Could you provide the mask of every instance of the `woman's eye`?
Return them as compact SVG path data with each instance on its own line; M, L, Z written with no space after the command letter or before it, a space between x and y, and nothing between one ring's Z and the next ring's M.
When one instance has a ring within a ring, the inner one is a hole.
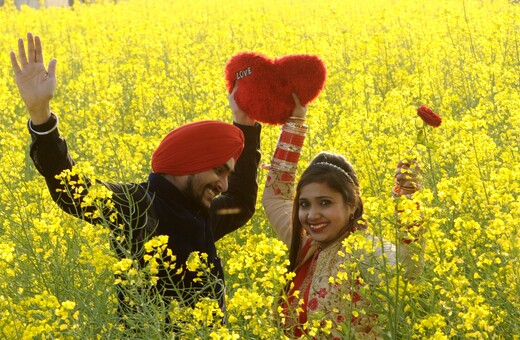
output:
M324 200L320 202L320 205L327 205L331 203L331 202L327 200Z
M307 202L300 202L300 204L299 204L301 208L305 208L309 206L309 203Z

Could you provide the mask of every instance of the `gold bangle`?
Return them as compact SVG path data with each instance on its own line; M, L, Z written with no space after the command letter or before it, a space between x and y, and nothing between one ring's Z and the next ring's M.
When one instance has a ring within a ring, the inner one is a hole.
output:
M280 171L285 172L291 173L295 173L297 169L298 165L297 163L294 163L279 159L273 158L270 165L270 170Z
M306 133L307 129L305 128L296 128L285 125L282 127L282 131L285 132L294 134L302 136L306 136Z
M294 116L291 116L287 118L289 119L303 121L307 120L306 119L306 118Z
M297 146L293 144L288 143L278 142L276 146L278 148L282 150L288 151L290 152L301 153L302 148L301 146Z
M308 126L304 124L300 124L293 122L285 122L285 124L283 125L290 127L298 129L302 129L307 130L308 128Z

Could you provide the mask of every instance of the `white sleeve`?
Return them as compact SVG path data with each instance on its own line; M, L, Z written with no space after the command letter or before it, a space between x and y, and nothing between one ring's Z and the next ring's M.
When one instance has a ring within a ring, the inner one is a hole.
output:
M290 248L292 233L292 218L294 187L294 174L276 170L270 170L267 177L265 187L263 192L262 201L263 206L269 221L272 227L282 241Z
M364 280L373 285L376 285L382 281L380 274L388 268L395 268L396 264L396 247L390 242L384 241L372 235L366 235L366 241L371 247L363 247L356 256L360 259L359 268L362 276Z

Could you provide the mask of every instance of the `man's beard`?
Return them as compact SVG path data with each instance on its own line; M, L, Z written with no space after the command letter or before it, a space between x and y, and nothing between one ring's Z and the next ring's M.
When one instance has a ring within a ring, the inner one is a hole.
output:
M194 177L194 175L190 175L188 178L186 188L182 191L185 196L189 199L193 201L194 203L205 211L209 211L209 206L208 206L204 203L203 196L206 188L203 189L202 192L198 193L195 192Z

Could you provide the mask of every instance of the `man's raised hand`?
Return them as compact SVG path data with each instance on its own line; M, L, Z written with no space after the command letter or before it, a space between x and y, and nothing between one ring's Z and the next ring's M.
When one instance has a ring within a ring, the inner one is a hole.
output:
M44 65L41 41L38 36L33 37L32 33L27 33L27 55L25 51L24 42L21 37L18 41L18 54L19 64L14 51L10 51L10 56L15 78L19 91L29 113L33 124L37 125L45 123L50 118L50 101L54 94L56 87L56 58L50 61L47 70Z

